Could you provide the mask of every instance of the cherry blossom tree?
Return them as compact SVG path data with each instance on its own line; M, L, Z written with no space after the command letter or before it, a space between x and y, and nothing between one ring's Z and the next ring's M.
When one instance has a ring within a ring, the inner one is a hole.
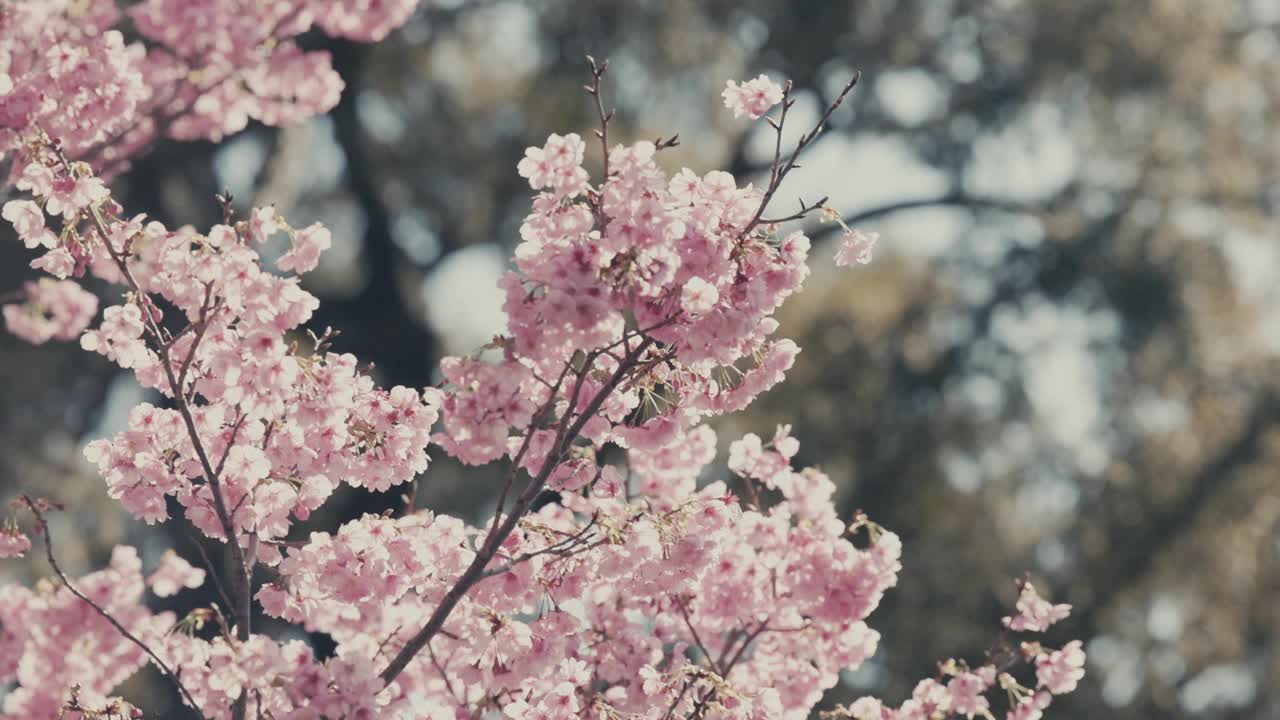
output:
M897 579L901 547L897 536L863 516L838 518L831 500L835 486L819 469L792 467L799 443L782 426L769 441L750 434L729 443L729 467L743 491L721 480L699 483L716 454L717 437L706 421L743 408L783 379L800 348L776 333L775 311L806 279L810 241L787 223L824 211L822 200L773 216L771 200L858 79L856 73L815 127L783 147L793 88L764 77L727 85L722 98L735 116L766 121L777 131L772 165L764 187L743 186L728 172L667 174L657 160L678 138L611 145L603 63L588 58L602 172L594 180L583 166L589 143L576 133L553 135L517 163L535 192L510 271L502 279L508 330L469 356L445 358L439 387L379 389L355 357L330 350L331 331L306 328L319 302L299 284L334 240L320 224L296 228L269 206L239 218L223 197L223 222L203 232L131 215L113 199L107 181L159 137L221 139L253 120L282 125L331 108L342 88L324 53L302 51L293 39L313 27L357 40L377 40L406 19L414 3L360 1L145 0L122 14L113 2L0 2L0 142L17 192L2 211L45 275L3 308L8 329L33 343L71 339L125 369L161 400L131 409L126 430L84 448L114 498L141 523L179 523L225 545L230 562L201 569L172 551L147 571L135 548L116 547L108 568L74 579L61 570L47 519L57 501L21 495L0 533L0 557L18 557L42 543L54 582L0 588L0 682L13 685L0 710L5 718L140 718L142 710L113 693L140 668L151 664L174 685L189 713L200 718L806 718L840 674L872 657L881 638L865 621ZM1055 649L1009 633L1043 633L1069 613L1022 583L1016 609L981 662L946 661L900 705L868 697L825 714L837 718L1039 717L1055 695L1073 691L1084 672L1079 641ZM386 493L427 473L431 445L467 465L506 464L493 517L478 526L413 506L306 535L300 526L344 484ZM181 617L149 609L146 593L165 598L210 582L220 600ZM334 639L333 656L319 658L307 643L254 629L264 615ZM835 262L868 262L876 236L845 227ZM113 298L98 320L97 298L79 284L90 275L111 285ZM288 249L267 263L258 248L280 242ZM532 510L544 489L559 492L561 501Z

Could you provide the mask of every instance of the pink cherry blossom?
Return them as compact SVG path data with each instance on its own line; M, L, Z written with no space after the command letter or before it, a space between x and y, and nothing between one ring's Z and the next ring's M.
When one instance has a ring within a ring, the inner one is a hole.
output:
M179 556L173 550L169 550L162 556L160 566L146 579L146 583L158 597L169 597L174 595L182 589L192 589L200 587L204 582L206 574L204 570L196 568Z
M1080 640L1074 640L1065 645L1062 649L1041 654L1036 657L1036 674L1039 685L1055 695L1065 694L1074 691L1080 679L1084 677L1085 654Z
M45 253L30 263L30 267L44 271L59 279L65 279L73 274L76 268L76 260L66 248L55 248Z
M1068 617L1072 607L1068 604L1052 604L1040 597L1031 583L1023 581L1020 585L1020 594L1016 604L1017 615L1003 618L1004 627L1017 631L1044 632L1052 625Z
M690 314L703 314L713 309L719 298L718 292L715 287L701 278L696 276L689 279L685 284L681 292L681 300L683 309Z
M292 249L277 261L277 267L284 271L293 271L297 273L305 273L311 271L317 266L320 255L332 245L332 239L330 231L317 223L302 229L294 231L291 236L292 244Z
M52 339L65 340L75 339L92 321L98 307L98 298L75 282L42 278L36 282L25 284L23 291L25 298L21 304L6 304L1 308L6 328L14 334L33 344L41 344Z
M761 118L768 110L782 101L784 96L783 88L763 74L756 78L739 83L731 80L726 83L726 87L722 94L725 106L734 111L735 118L745 115L753 119Z
M12 200L4 204L3 209L0 213L4 219L12 223L16 231L27 247L31 249L41 246L52 248L56 245L57 237L46 228L44 215L39 206L30 200Z
M961 672L956 675L945 685L950 695L950 712L970 718L976 715L985 715L989 713L989 703L984 694L991 683L985 680L980 674L972 672Z
M23 557L31 548L31 541L27 536L12 526L5 525L0 527L0 559Z
M841 236L835 257L835 264L842 267L851 265L855 263L868 264L872 261L872 250L879 238L879 233L864 233L860 230L852 229L844 232Z
M35 38L0 38L0 50L19 58L0 118L0 148L22 152L12 180L32 198L8 202L2 212L28 247L47 250L34 264L60 277L92 275L113 286L99 324L89 329L98 301L73 281L39 280L3 311L10 329L34 342L71 338L127 371L162 399L134 406L122 428L84 448L112 498L143 523L167 522L174 511L229 557L213 579L225 601L180 618L148 610L145 588L164 598L211 578L170 550L145 579L137 550L117 547L109 568L35 592L19 585L0 586L0 684L11 685L5 716L53 718L123 706L111 693L148 662L209 720L336 717L444 720L487 713L522 719L689 716L708 706L728 720L806 717L844 673L874 656L881 636L867 624L901 572L902 540L864 516L838 516L834 480L816 468L794 467L800 444L788 425L728 441L729 467L751 500L730 492L727 474L711 469L719 440L708 420L741 409L784 379L800 348L778 333L777 310L808 278L809 237L758 221L777 186L743 185L726 171L667 173L653 141L604 147L610 172L592 185L580 135L555 135L525 153L516 170L538 191L520 228L513 269L500 280L508 329L473 354L444 358L438 388L378 387L356 359L301 331L320 303L299 282L334 240L321 224L297 228L271 206L202 231L128 215L111 197L94 165L116 167L157 137L154 90L165 90L173 137L218 138L250 122L289 123L333 105L341 85L323 53L304 51L292 40L313 26L354 39L381 38L413 11L410 2L280 2L144 0L126 10L141 43L123 44L121 11L109 0L85 2L77 25L57 2L18 7L0 0L0 18ZM466 466L497 463L494 515L475 524L412 506L324 527L317 512L342 484L385 493L429 473L431 445ZM996 668L950 660L896 709L877 698L861 698L847 714L879 720L988 715ZM1077 641L1051 653L1030 645L1039 693L998 677L1027 720L1083 675L1083 654ZM758 117L784 97L763 75L724 92L735 112ZM295 629L331 637L337 651L321 662L301 640L276 641L250 621L260 611ZM1043 602L1027 586L1011 629L1044 629L1066 611ZM269 270L258 251L277 232L289 235L289 250ZM89 107L74 110L35 102L40 82ZM29 539L11 528L0 531L0 557L29 551ZM39 531L48 532L43 506L23 497ZM544 490L557 490L560 501L533 511Z

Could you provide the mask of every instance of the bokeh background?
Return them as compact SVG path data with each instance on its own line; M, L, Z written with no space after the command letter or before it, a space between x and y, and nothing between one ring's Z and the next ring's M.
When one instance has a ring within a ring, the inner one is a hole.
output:
M858 68L864 79L776 201L780 210L827 193L851 224L882 233L874 264L853 271L831 268L833 226L814 224L814 276L785 309L782 332L805 348L787 383L720 425L722 452L734 436L790 422L803 445L798 463L819 465L836 480L843 513L859 508L904 537L902 582L871 619L883 635L882 652L831 692L832 703L872 691L896 702L943 657L980 657L1016 592L1010 579L1028 572L1052 599L1074 603L1077 613L1057 637L1085 637L1090 660L1082 688L1052 709L1059 718L1280 718L1280 476L1280 302L1277 209L1280 204L1280 3L1275 0L731 0L474 1L425 3L410 25L375 47L309 37L311 47L331 49L348 87L337 110L300 128L253 128L222 143L164 143L116 183L126 206L175 224L217 222L216 190L230 188L241 208L273 202L299 227L319 219L334 229L335 247L306 285L324 301L313 326L342 329L337 346L374 363L383 383L433 384L441 355L468 351L503 328L496 278L505 268L531 193L513 169L524 148L557 131L591 132L593 111L582 91L585 53L611 59L609 99L619 110L612 137L627 141L680 133L681 145L661 157L670 170L727 168L745 181L767 171L771 130L733 120L717 97L725 79L766 73L797 85L796 134ZM115 542L139 543L147 558L190 541L124 519L80 456L82 444L118 428L128 407L144 398L130 379L71 345L27 346L6 335L0 339L0 496L25 490L62 499L73 509L53 519L64 565L79 572L101 565ZM420 504L473 518L490 511L495 481L440 459L419 483ZM0 241L0 294L30 275L20 243ZM397 502L351 494L320 525ZM3 572L43 574L39 562Z

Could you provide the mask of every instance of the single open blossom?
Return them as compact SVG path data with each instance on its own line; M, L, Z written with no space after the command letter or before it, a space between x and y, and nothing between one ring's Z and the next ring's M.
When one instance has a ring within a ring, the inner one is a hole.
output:
M886 713L886 709L882 701L873 697L866 696L858 699L849 707L849 713L853 720L884 720Z
M44 213L37 204L29 200L11 200L5 204L0 212L4 219L12 223L17 233L29 250L42 246L50 249L56 247L58 240L57 236L46 227Z
M1050 692L1040 691L1022 697L1008 712L1006 720L1039 720L1044 717L1044 710L1051 704L1052 696Z
M991 684L980 673L970 672L961 672L950 679L946 686L950 696L950 712L968 718L972 718L976 715L985 715L989 713L989 702L984 694Z
M1017 631L1044 632L1055 623L1068 617L1072 607L1068 604L1052 604L1040 597L1031 583L1023 581L1020 584L1020 594L1016 604L1017 615L1003 618L1004 627Z
M67 218L74 217L90 206L98 204L106 199L108 192L101 179L94 177L63 177L54 181L51 194L47 195L45 209L48 214L53 216L62 215Z
M735 118L745 115L753 119L761 118L768 110L782 101L784 96L783 89L766 75L762 74L756 78L739 83L731 80L726 83L726 87L722 94L725 106L734 111Z
M277 267L284 271L292 271L298 273L304 273L313 270L317 265L321 254L332 246L332 237L328 229L317 223L295 231L291 235L292 248L277 261Z
M588 175L581 165L584 158L585 144L579 135L571 133L563 136L553 133L542 148L527 148L524 159L518 163L518 173L529 181L531 187L536 190L549 189L558 197L574 197L585 189Z
M869 264L872 259L872 250L879 238L879 233L865 233L856 229L845 230L840 238L835 257L835 264L842 267L854 264Z
M711 310L719 299L718 292L714 286L699 277L692 277L684 286L681 292L681 300L683 309L689 313L696 314L706 313Z
M272 205L267 207L255 208L250 214L249 229L252 239L257 242L264 242L277 232L281 227L276 209Z
M1080 640L1074 640L1065 645L1062 649L1040 654L1036 659L1036 672L1039 685L1055 695L1064 694L1074 691L1079 681L1085 674L1085 655Z
M206 572L193 566L170 549L162 556L160 566L145 580L158 597L171 597L184 588L189 589L198 588L204 583Z
M76 261L73 255L65 248L56 248L48 251L30 263L30 267L44 271L59 279L66 279L76 271Z

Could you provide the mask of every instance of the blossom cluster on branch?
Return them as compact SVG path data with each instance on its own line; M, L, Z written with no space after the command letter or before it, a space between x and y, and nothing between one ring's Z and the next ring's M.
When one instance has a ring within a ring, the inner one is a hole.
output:
M335 106L344 84L331 66L328 52L301 50L295 39L315 26L332 35L366 42L380 39L409 19L417 0L142 0L122 10L116 0L0 0L0 154L20 148L26 131L37 126L58 139L71 158L91 161L97 169L113 173L125 169L128 159L160 137L218 140L245 128L251 119L273 126L292 123Z
M112 31L114 3L70 3L34 37L10 42L9 93L36 99L3 117L15 184L28 196L5 203L3 213L48 275L3 311L9 328L32 342L69 338L131 372L156 398L131 410L126 429L85 449L116 500L143 523L176 522L225 545L230 562L202 570L171 553L148 575L131 548L116 548L110 569L72 580L59 569L45 516L57 507L24 496L17 505L43 543L58 582L0 588L0 683L15 683L0 709L3 718L124 717L133 710L112 692L136 670L150 662L174 685L188 711L202 718L462 718L497 713L514 720L806 717L840 675L874 655L880 636L864 622L898 578L899 537L859 515L850 521L836 515L833 482L817 468L793 468L798 443L784 426L767 442L752 434L729 444L730 464L743 493L721 480L701 484L718 442L707 420L742 408L783 379L799 348L776 334L775 311L807 278L810 241L800 230L776 220L765 209L822 122L784 156L781 145L792 90L763 77L726 88L724 99L735 114L759 118L778 105L776 158L765 186L742 185L725 171L666 173L657 159L673 141L610 145L602 84L606 64L590 61L603 172L594 182L584 166L588 143L578 134L554 135L519 162L518 171L536 192L510 272L501 279L509 330L473 355L444 359L440 387L379 389L353 356L329 351L328 336L305 329L319 302L298 281L333 241L323 226L294 227L271 208L260 208L199 233L128 214L114 201L95 163L124 156L167 121L168 108L222 68L235 77L200 95L166 131L180 137L216 137L242 127L246 116L282 123L332 104L338 86L316 57L287 40L311 25L366 40L385 34L413 4L400 2L146 2L128 10L147 43L127 45ZM1084 672L1078 642L1056 651L1028 641L1014 654L1036 677L1025 687L1013 678L1018 662L948 663L897 710L867 697L835 716L902 720L991 716L990 691L1007 691L1011 720L1032 720ZM431 445L468 465L505 463L495 516L477 526L411 505L394 516L366 516L324 533L302 525L343 484L385 492L426 472ZM212 573L221 601L180 618L148 610L144 590L162 597L202 585ZM1067 614L1025 586L1007 631L1042 632ZM337 651L319 658L307 644L254 630L262 614L332 638ZM0 22L34 29L51 4L0 3ZM847 229L837 261L866 261L874 238ZM96 302L78 284L91 274L117 290L95 326ZM11 523L0 531L0 557L27 553L31 539ZM278 239L290 248L269 268L258 248ZM561 502L532 510L544 490L559 491ZM99 122L106 109L147 122ZM101 74L84 75L67 64L94 63ZM822 123L854 87L855 77L823 116Z

